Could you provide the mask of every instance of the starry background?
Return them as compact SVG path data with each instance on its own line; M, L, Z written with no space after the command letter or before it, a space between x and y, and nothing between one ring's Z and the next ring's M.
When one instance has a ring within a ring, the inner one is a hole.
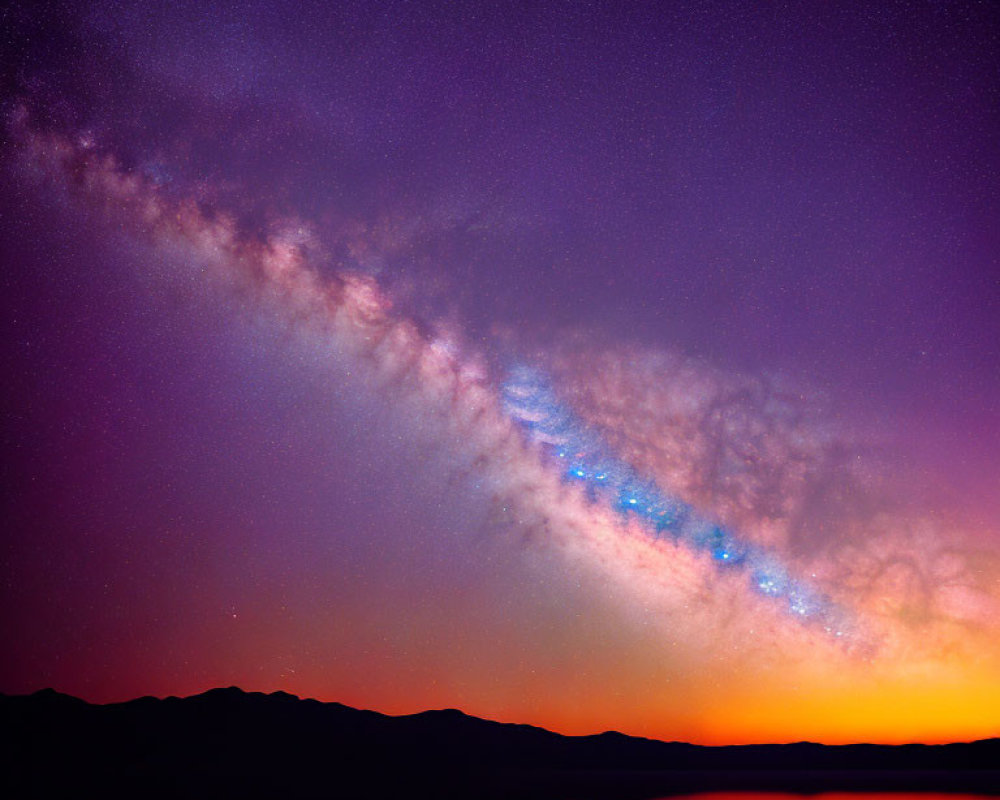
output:
M575 733L608 730L710 743L798 740L944 741L1000 734L1000 126L1000 14L993 3L757 4L478 3L111 3L7 5L1 12L3 151L0 181L4 402L0 692L25 692L48 686L103 702L237 684L400 713L440 706ZM655 537L567 480L549 454L504 413L502 386L513 363L543 373L576 420L641 475L775 556L849 611L861 634L847 646L796 620L696 551Z

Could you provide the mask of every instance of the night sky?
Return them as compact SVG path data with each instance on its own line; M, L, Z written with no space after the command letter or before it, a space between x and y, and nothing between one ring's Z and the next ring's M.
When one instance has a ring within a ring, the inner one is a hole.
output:
M15 3L0 10L0 260L3 524L0 528L0 692L54 688L102 703L235 684L401 714L439 706L579 734L607 730L693 742L966 740L1000 734L1000 8L994 2L762 3L197 3Z

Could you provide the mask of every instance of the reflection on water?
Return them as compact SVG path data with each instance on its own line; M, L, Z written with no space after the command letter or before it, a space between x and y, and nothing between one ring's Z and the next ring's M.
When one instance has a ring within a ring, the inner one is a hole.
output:
M658 800L988 800L987 796L978 794L904 791L898 792L829 792L813 794L799 794L778 792L730 791L728 792L715 792L668 796Z

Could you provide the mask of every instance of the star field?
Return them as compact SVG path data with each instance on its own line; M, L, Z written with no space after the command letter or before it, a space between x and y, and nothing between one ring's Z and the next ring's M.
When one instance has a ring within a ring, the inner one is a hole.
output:
M705 743L799 740L938 741L995 735L1000 699L1000 349L998 15L993 4L972 2L793 8L690 2L665 7L553 2L525 8L481 3L26 4L4 10L1 179L5 501L1 632L15 646L0 667L0 692L52 687L97 701L196 692L217 685L292 692L397 714L440 706L577 734L606 730Z

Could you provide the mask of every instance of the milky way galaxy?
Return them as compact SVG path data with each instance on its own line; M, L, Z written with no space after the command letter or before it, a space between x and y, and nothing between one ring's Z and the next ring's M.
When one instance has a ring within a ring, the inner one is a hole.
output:
M711 743L797 739L938 741L1000 734L1000 409L1000 286L997 282L997 115L987 65L996 61L997 10L975 3L864 15L801 11L785 21L732 6L715 15L695 3L663 13L551 7L535 16L442 8L317 8L291 20L278 3L241 10L162 7L12 12L4 96L5 360L10 380L5 460L10 466L3 632L21 647L0 672L0 691L29 691L46 684L99 701L236 684L399 712L439 706L576 733L607 729ZM960 102L962 125L943 125Z

